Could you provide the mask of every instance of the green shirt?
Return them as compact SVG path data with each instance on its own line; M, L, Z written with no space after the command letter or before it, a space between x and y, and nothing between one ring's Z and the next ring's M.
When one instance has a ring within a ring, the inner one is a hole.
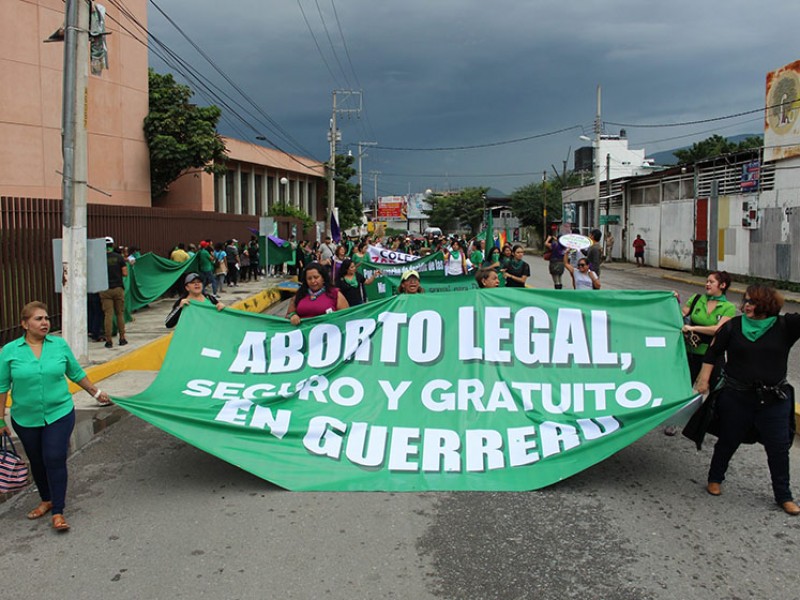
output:
M202 272L208 272L214 270L214 263L209 251L205 249L201 249L199 252L199 270Z
M23 336L5 345L0 353L0 393L11 390L13 394L13 402L11 408L11 415L16 422L25 427L40 427L58 420L71 412L75 406L65 376L75 382L82 380L86 374L75 358L67 343L62 338L47 335L44 339L41 355L38 360Z
M722 317L734 317L736 313L736 308L734 304L728 301L718 301L713 311L709 315L708 310L708 298L706 294L701 294L695 305L694 310L690 313L692 324L698 326L716 326ZM708 348L708 343L701 343L695 348L691 347L687 345L687 352L694 354L704 355ZM695 296L691 296L685 306L690 307Z
M480 267L483 261L483 252L479 250L474 250L470 256L470 261L476 268Z

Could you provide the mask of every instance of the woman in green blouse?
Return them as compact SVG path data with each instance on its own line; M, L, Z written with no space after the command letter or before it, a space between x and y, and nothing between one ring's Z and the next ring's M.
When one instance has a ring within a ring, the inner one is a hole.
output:
M717 271L708 275L705 287L706 293L693 295L682 308L682 313L686 322L683 327L686 341L686 346L691 382L694 384L701 370L704 357L713 337L721 326L736 315L736 306L728 301L725 294L731 283L731 276L726 271ZM720 359L714 367L711 377L712 389L720 375L724 361ZM678 431L678 426L669 425L663 430L666 435L675 435Z
M94 386L78 363L66 342L60 337L49 336L50 322L46 305L40 302L30 302L22 309L22 326L25 331L24 336L7 344L0 352L0 433L11 433L4 420L8 392L12 391L11 423L25 450L41 500L40 504L26 515L30 519L37 519L52 511L52 525L58 532L66 531L70 528L63 515L67 483L67 458L69 441L75 422L74 404L65 376L89 393L103 406L112 403L107 393Z
M721 326L736 315L736 306L727 299L725 294L731 283L731 276L726 271L717 271L708 275L705 287L705 294L693 295L682 308L682 314L689 322L683 326L683 330L691 339L691 334L695 334L695 338L687 341L687 351L691 380L693 384L699 374L703 362L703 358L713 337ZM717 365L711 383L715 383L722 365Z

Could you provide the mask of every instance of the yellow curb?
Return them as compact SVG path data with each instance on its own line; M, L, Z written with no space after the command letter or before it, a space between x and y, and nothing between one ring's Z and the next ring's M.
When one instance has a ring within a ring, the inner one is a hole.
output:
M166 355L173 333L169 333L139 348L107 362L87 368L85 372L92 382L96 383L123 371L134 370L159 370ZM230 308L249 312L260 313L281 300L280 292L275 288L269 288L233 304ZM81 389L70 380L69 384L70 392L74 393Z

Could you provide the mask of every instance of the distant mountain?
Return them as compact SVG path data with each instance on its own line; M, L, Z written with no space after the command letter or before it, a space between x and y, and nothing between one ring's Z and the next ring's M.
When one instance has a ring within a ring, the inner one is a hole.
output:
M670 150L649 154L648 158L653 160L657 166L670 166L678 164L678 160L673 153L678 150L682 150L691 148L691 145L681 147ZM731 142L740 142L750 137L758 136L762 138L763 134L749 133L751 134L743 134L727 137L726 139Z

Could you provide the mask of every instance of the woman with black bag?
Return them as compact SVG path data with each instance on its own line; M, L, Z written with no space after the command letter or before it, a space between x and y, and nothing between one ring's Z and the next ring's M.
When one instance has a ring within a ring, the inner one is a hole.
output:
M793 439L794 407L794 392L786 380L788 359L791 348L800 337L800 314L795 313L779 316L784 300L778 292L768 286L752 285L747 288L742 307L743 314L730 320L719 329L703 359L703 365L694 388L700 393L709 392L711 375L717 361L726 356L722 387L719 391L715 406L716 415L719 420L719 435L714 450L708 475L707 493L716 496L722 495L721 488L730 460L741 443L745 442L754 429L766 451L775 501L789 515L800 515L800 507L794 501L790 487L789 452Z
M718 271L708 275L705 286L706 293L692 296L682 308L685 324L682 329L686 341L687 357L689 365L691 381L694 382L700 372L703 362L703 358L713 337L721 326L735 316L736 308L734 304L728 301L725 295L731 283L731 276L725 271ZM721 367L721 363L716 366L716 377L712 376L710 383L714 384L718 378Z
M726 271L717 271L708 275L705 286L705 294L692 295L682 309L685 324L682 329L684 335L691 382L695 381L700 372L708 346L718 329L737 314L735 305L727 300L726 293L731 283L731 276ZM715 366L710 378L710 386L713 390L720 375L724 358L722 356ZM664 428L665 435L674 436L678 431L678 426L671 425Z

